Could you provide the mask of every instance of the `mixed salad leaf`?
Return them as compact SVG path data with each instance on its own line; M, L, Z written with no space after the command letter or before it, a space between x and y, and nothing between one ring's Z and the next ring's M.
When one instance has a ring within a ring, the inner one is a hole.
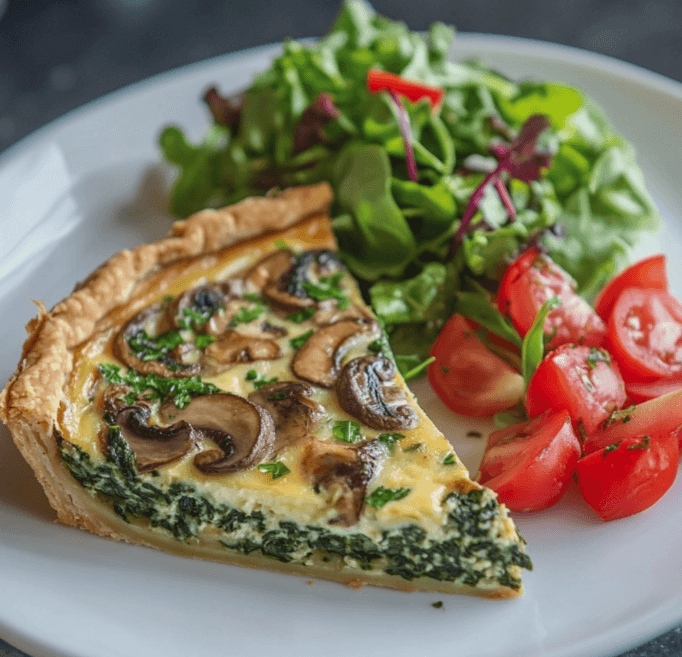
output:
M159 140L164 155L179 171L170 199L170 212L182 217L208 206L220 206L279 187L329 181L335 191L334 228L343 257L386 326L401 371L415 371L428 353L428 341L462 302L472 304L473 297L460 294L464 280L492 289L512 256L530 242L547 247L553 259L577 280L581 291L589 297L624 264L628 251L642 231L657 228L658 215L630 147L617 133L599 108L579 90L554 81L512 81L478 61L452 63L447 56L455 30L438 22L424 34L412 33L404 24L376 14L364 2L348 0L327 36L313 44L286 41L280 54L240 97L224 98L213 88L204 97L214 119L202 144L190 144L177 126L166 127ZM400 85L391 87L391 76L377 76L377 70L399 76ZM428 88L442 90L439 94L420 93Z

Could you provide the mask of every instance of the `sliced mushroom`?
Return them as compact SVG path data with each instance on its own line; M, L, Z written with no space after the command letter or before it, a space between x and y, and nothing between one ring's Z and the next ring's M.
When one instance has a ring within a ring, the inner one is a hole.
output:
M280 249L270 254L255 264L246 275L245 280L247 285L261 292L268 285L276 281L295 264L296 260L292 251L288 249Z
M182 378L197 375L200 369L198 364L186 365L179 361L174 359L172 354L167 354L156 360L143 360L136 355L129 342L133 337L143 331L149 329L152 333L156 333L156 326L165 311L160 304L155 304L142 311L131 320L117 335L113 346L115 355L130 368L144 375L153 374L164 377ZM150 329L153 325L154 329Z
M326 491L338 514L330 523L346 526L353 526L358 520L364 507L367 486L373 477L381 459L386 453L385 447L377 440L372 440L358 447L354 447L315 440L307 447L302 460L302 467L312 485Z
M178 409L172 405L165 405L160 412L162 420L187 423L199 434L213 441L218 447L204 450L194 457L194 465L205 474L223 474L248 469L265 459L272 453L275 440L275 429L272 417L266 410L239 396L226 393L218 393L196 397L183 409Z
M251 362L257 360L271 360L281 357L280 347L274 340L267 338L262 338L245 335L233 330L228 330L213 343L206 348L202 358L202 371L207 374L214 375L219 373L237 363Z
M192 426L186 422L177 422L167 427L154 426L148 424L150 409L144 406L126 406L115 414L115 423L120 426L123 437L135 454L136 466L139 472L145 473L179 460L194 447L197 437Z
M306 251L298 257L293 264L275 280L264 288L264 294L273 302L288 310L300 309L316 305L316 300L310 297L305 284L316 281L319 277L329 275L341 269L341 263L334 252L322 250Z
M321 387L332 388L339 374L341 361L344 355L361 336L368 339L379 337L380 331L376 322L360 322L353 320L346 320L325 326L314 333L297 351L292 360L291 367L295 375L300 378Z
M248 395L250 401L267 410L273 418L275 429L275 440L274 451L277 452L286 447L301 441L311 436L321 420L326 414L324 407L312 399L314 392L313 388L306 383L291 381L281 381L264 386Z
M331 300L320 302L316 311L312 318L312 322L317 326L321 326L345 320L352 320L368 322L372 319L372 315L368 310L361 306L354 304L344 310L339 309L337 304Z
M390 384L395 375L395 366L392 361L379 356L370 355L353 359L345 365L336 383L336 389L340 405L348 413L370 427L378 430L391 431L412 429L418 425L419 417L416 412L409 404L402 388Z

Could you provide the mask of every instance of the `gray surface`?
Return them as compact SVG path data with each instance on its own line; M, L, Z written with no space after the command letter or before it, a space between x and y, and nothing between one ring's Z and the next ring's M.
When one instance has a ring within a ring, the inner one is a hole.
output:
M282 40L323 34L336 14L338 3L321 0L238 0L234 1L106 0L46 2L15 0L0 0L0 153L15 142L55 118L91 100L156 73L227 52ZM520 3L497 0L443 3L439 0L376 0L373 4L378 11L406 21L413 29L423 29L437 19L454 25L462 31L512 35L562 43L617 57L682 81L682 3L678 0L562 0L560 5L544 0L530 0ZM621 657L679 657L682 653L682 626L625 654ZM0 639L0 657L19 657L25 655Z

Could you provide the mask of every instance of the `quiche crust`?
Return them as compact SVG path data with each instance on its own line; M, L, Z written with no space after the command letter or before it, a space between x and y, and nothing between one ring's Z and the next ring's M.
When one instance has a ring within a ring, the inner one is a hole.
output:
M493 549L505 550L504 582L484 577L481 585L435 577L405 576L393 561L390 567L369 567L350 554L332 560L314 548L300 561L277 558L249 550L239 552L215 536L215 527L195 533L188 541L158 529L153 521L129 522L125 513L97 499L65 464L66 459L85 454L82 450L64 457L65 436L75 425L67 400L88 346L100 335L112 335L171 288L178 278L201 278L201 274L251 249L263 247L263 235L294 237L305 242L308 234L312 248L334 249L327 211L332 199L331 188L324 184L286 190L275 196L249 199L219 210L205 210L174 224L168 238L115 254L50 311L40 304L38 315L26 326L28 334L18 367L0 395L0 418L7 424L20 451L35 473L60 521L108 538L159 548L170 553L335 580L357 588L369 583L408 591L419 590L471 594L494 598L515 597L522 594L521 567L528 567L522 542L505 508L497 503L493 493L474 483L445 440L421 410L398 374L395 380L411 407L410 421L422 422L421 434L438 453L439 464L447 454L448 474L437 472L432 476L441 483L432 487L439 495L460 496L449 508L451 514L464 513L463 527L471 527L470 513L480 513L485 526L494 526ZM381 529L418 518L432 491L413 509L395 502L384 510L371 511L375 528L370 527L371 539L380 542ZM384 480L398 487L411 477L417 494L427 456L402 455L405 471L399 467L383 471ZM178 466L173 475L182 481L190 466ZM492 569L487 552L477 558L483 562L483 569ZM420 544L438 547L436 539L425 541L425 531ZM233 491L240 486L238 476L229 483ZM376 558L378 565L392 560L384 555ZM309 374L294 371L304 382Z

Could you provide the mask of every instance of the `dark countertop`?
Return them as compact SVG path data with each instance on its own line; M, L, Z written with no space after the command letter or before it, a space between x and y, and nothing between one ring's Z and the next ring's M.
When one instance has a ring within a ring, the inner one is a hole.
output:
M253 46L281 41L285 37L297 38L322 35L333 20L338 8L337 3L323 0L234 0L225 3L212 0L105 0L44 2L0 1L0 153L44 124L87 102L149 76L202 59ZM682 82L682 4L677 0L562 0L561 5L543 0L527 0L522 3L487 0L443 3L439 0L374 0L375 10L406 21L412 29L424 29L436 19L456 26L460 31L511 35L560 43L614 56ZM679 657L682 653L682 625L660 637L626 653L621 657ZM20 657L25 655L0 639L0 657Z

